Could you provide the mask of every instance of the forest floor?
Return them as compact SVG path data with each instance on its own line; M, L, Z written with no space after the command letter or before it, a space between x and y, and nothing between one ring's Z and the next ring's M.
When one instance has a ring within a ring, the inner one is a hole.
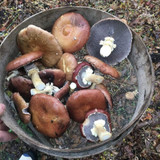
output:
M82 159L87 160L108 160L106 159L125 160L129 159L132 160L160 160L160 93L160 0L130 0L132 1L124 0L56 0L1 0L0 3L0 44L6 36L21 22L27 18L41 11L45 11L46 10L63 6L86 6L102 10L107 12L120 18L126 19L129 26L141 37L147 48L149 53L152 58L155 71L155 87L153 96L149 107L146 111L141 118L139 122L132 132L126 137L125 137L121 143L117 144L113 150L103 152L97 155L85 158ZM21 154L26 151L30 150L30 147L19 139L11 142L5 143L0 143L0 160L15 160L19 158ZM57 159L56 157L52 157L48 155L38 152L39 157L44 160Z

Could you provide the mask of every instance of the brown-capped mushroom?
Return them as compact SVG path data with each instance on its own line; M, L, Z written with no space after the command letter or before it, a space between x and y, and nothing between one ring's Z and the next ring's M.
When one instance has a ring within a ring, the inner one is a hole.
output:
M100 71L101 73L110 75L111 76L115 78L119 78L120 76L120 74L116 69L109 65L105 63L99 59L95 57L88 55L83 58L94 67Z
M54 96L54 97L59 99L60 100L69 93L70 89L70 83L68 80L61 89L60 87L60 90L55 93Z
M130 29L127 24L116 18L106 18L108 19L103 19L94 24L91 28L89 40L87 42L86 47L89 54L96 57L106 63L110 65L114 65L126 58L129 54L131 50L132 42L132 33Z
M28 105L23 98L18 92L14 92L16 93L13 93L13 101L17 110L19 116L22 122L26 124L30 122L31 116L31 115L28 111Z
M78 64L76 59L73 54L68 53L64 53L61 57L60 61L58 62L57 67L63 71L64 71L64 72L66 75L66 80L71 81L72 81L72 75L74 71Z
M79 63L75 69L73 73L72 81L75 83L76 83L78 89L84 89L90 87L92 83L94 83L98 84L102 83L104 79L103 77L99 75L93 74L94 71L92 67L89 63L85 62L81 62L83 63Z
M85 119L85 115L86 117L87 112L93 109L100 109L105 110L107 106L106 100L103 94L100 90L94 89L85 89L83 90L77 91L71 94L67 101L66 106L70 116L70 118L77 122L82 123Z
M61 56L62 56L62 49L61 47L54 36L50 33L41 28L34 25L29 25L29 26L21 30L18 34L17 39L17 43L20 50L22 54L25 54L31 52L40 51L43 53L42 60L41 60L44 66L45 65L47 67L53 67L59 61Z
M9 90L11 90L13 92L19 92L21 96L25 99L25 101L29 102L31 97L30 91L33 87L34 88L33 84L31 80L21 76L15 76L17 77L12 77L9 81L9 87L8 85Z
M29 110L30 112L32 117L31 120L33 124L38 131L46 136L53 138L60 137L66 130L69 124L70 120L68 113L64 105L56 98L52 96L44 94L40 94L32 96L29 106Z
M111 129L112 131L111 125L111 121L109 113L106 111L98 109L94 109L94 110L89 111L86 115L85 121L82 123L80 127L82 135L88 140L94 142L100 141L104 141L108 139L112 136Z
M50 69L45 69L40 71L39 74L39 75L41 79L45 84L48 83L52 83L56 86L58 87L62 87L64 84L66 80L66 75L62 70L58 69L54 69L48 68Z
M73 12L69 12L62 15L56 20L53 26L52 33L58 41L62 48L64 52L73 53L80 50L86 43L89 37L90 31L90 26L88 22L83 16L78 13Z
M99 89L104 95L109 104L109 108L112 109L113 107L112 99L111 95L106 87L102 84L96 84L95 87L95 89Z
M38 59L42 58L42 52L38 51L36 52L30 52L24 55L20 56L12 61L8 63L8 66L7 64L6 69L8 72L14 70L21 68L19 67L24 67L25 71L29 74L28 75L32 80L33 84L37 90L43 90L45 87L45 85L41 80L38 73L39 71L39 70L32 62L37 60Z

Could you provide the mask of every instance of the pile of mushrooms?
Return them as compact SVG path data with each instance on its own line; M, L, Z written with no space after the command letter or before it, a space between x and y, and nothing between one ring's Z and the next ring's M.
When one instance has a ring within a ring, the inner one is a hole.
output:
M114 78L119 78L120 74L118 71L96 56L97 53L92 54L91 48L97 41L97 37L92 37L96 28L94 25L91 29L87 20L83 16L78 13L72 12L62 14L54 23L51 33L35 25L31 25L21 30L17 36L17 44L21 55L7 64L6 70L9 74L7 79L9 83L8 87L13 93L12 97L21 120L25 123L29 123L31 121L37 130L46 136L53 138L60 137L65 132L72 120L80 124L80 130L83 136L88 140L93 142L106 140L112 136L111 125L111 119L108 111L113 108L112 98L104 83L104 75L108 75ZM101 40L100 45L105 45L105 48L100 49L103 55L105 51L111 52L119 45L114 43L114 36L111 38L106 38L104 44ZM80 50L87 44L87 52L92 55L86 55L81 62L73 55ZM116 38L115 43L118 42Z

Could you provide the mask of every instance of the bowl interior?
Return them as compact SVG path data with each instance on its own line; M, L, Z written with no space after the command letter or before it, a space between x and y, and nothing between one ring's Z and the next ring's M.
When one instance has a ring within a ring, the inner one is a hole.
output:
M127 59L120 63L114 66L124 72L123 74L123 78L118 81L113 79L109 79L105 82L107 86L112 93L116 103L114 105L117 107L111 113L114 129L112 138L108 140L103 142L93 143L86 142L84 138L79 139L76 137L78 126L77 124L73 122L69 129L73 131L75 128L75 133L69 133L69 130L66 134L65 137L63 136L58 139L51 140L45 137L39 133L35 130L31 123L26 127L30 127L29 131L23 130L21 126L17 122L18 120L15 116L15 110L11 100L6 96L5 83L6 72L5 69L6 65L17 56L18 52L16 41L16 37L20 30L26 27L30 24L36 25L46 30L51 31L54 21L64 13L73 11L79 13L85 17L88 21L91 26L100 20L106 18L115 17L103 11L85 7L62 7L42 12L32 16L24 21L20 24L5 38L0 47L0 76L0 102L6 104L7 108L5 113L2 118L8 127L12 130L26 143L42 152L55 156L67 158L73 158L84 157L100 153L109 148L111 148L120 141L127 135L130 133L149 104L153 93L153 89L154 73L150 57L147 52L145 45L136 33L132 31L133 39L131 51ZM118 103L119 99L123 99L126 92L130 91L137 90L138 94L136 96L134 103L128 101L121 104ZM127 107L133 107L130 116L123 117L119 119L121 125L116 125L117 119L114 119L115 114L118 117L129 112L129 108L127 112ZM130 83L131 78L135 78L134 85ZM76 144L71 142L71 138L78 142ZM79 52L82 53L85 51L85 47ZM30 131L35 134L30 136ZM73 134L76 136L69 137ZM108 81L112 81L109 85ZM125 68L129 69L126 72ZM116 87L112 87L115 85L116 83ZM122 86L125 84L123 88Z

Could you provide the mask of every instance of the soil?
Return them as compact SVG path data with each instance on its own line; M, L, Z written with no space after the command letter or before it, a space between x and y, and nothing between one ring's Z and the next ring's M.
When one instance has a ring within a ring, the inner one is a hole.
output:
M98 0L63 0L59 1L51 0L3 0L0 3L0 42L21 22L32 15L42 11L63 6L86 6L102 10L107 12L127 21L128 25L140 36L145 44L152 59L156 77L154 86L155 84L154 94L152 98L150 106L148 108L141 118L139 122L132 132L111 150L104 151L103 153L85 158L82 160L104 160L108 159L124 160L128 159L135 160L156 160L160 159L160 104L159 100L160 94L160 44L160 7L159 0L136 0L132 1L122 0L118 1L108 0L109 1L103 0L104 1ZM33 150L37 153L40 160L48 160L61 159L57 157L52 157L43 153L37 151L26 144L19 139L10 142L6 143L0 143L0 159L5 160L14 160L19 158L21 154L29 150ZM117 130L116 126L120 126L116 124L118 123L124 125L129 121L134 110L132 106L136 106L128 102L127 106L131 106L133 109L119 107L115 104L116 108L112 114L116 115L118 119L113 119L113 125ZM121 89L120 91L116 88L112 88L113 85L108 86L110 91L114 91L111 94L117 98L116 103L123 97L120 93L123 94L127 92L125 91L136 90L136 82L134 74ZM132 67L126 70L122 63L122 66L118 66L126 75L132 73ZM130 87L133 82L132 88L128 88L128 84ZM117 116L120 114L125 116ZM121 85L117 83L116 86ZM57 144L61 142L58 140ZM24 125L21 126L25 127ZM73 139L74 141L74 134Z

